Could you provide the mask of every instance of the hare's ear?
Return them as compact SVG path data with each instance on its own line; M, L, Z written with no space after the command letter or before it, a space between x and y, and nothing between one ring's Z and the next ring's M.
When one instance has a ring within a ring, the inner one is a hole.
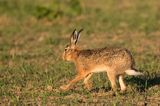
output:
M75 28L71 35L70 41L71 45L75 45L77 41L77 37L78 33L76 30Z
M77 43L80 37L80 33L84 30L82 29L80 29L77 35L75 45Z
M80 37L81 30L82 32L83 30L82 28L79 32L75 31L77 30L75 29L72 34L71 37L71 42L70 40L71 45L76 45Z

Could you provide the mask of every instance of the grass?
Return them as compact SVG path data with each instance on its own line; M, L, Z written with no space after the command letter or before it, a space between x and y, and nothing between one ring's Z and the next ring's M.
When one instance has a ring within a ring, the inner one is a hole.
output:
M37 0L33 2L30 0L2 0L0 3L0 104L11 105L60 105L64 104L73 105L115 105L113 106L122 105L160 105L160 61L160 47L159 43L160 39L160 28L159 1L155 0L141 0L143 1L136 0L132 1L128 0L117 1L111 0L103 0L99 1L95 0L88 0L80 1L80 5L82 9L81 12L70 14L74 11L68 8L67 13L59 16L60 17L43 17L40 19L33 13L36 12L37 6L48 7L50 8L50 0ZM128 48L132 53L136 61L136 67L146 75L143 77L138 77L126 76L127 87L128 89L126 93L113 96L110 91L110 85L105 73L96 74L92 77L93 85L92 91L84 90L82 82L77 83L75 90L73 90L62 92L59 89L60 86L66 83L75 76L76 72L73 63L63 61L61 57L64 47L68 43L70 34L74 28L84 28L84 32L82 33L80 41L78 45L82 48L98 48L106 46L115 46ZM62 11L65 6L62 6Z

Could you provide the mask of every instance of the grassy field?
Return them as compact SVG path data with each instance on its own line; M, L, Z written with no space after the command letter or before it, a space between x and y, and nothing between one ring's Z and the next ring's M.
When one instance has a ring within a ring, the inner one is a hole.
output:
M156 106L160 105L160 12L160 1L156 0L83 0L72 3L71 0L57 2L49 0L1 0L0 3L0 104L11 105L60 105L64 104L73 105L100 105L117 106L121 105L126 106L132 105L147 106ZM111 90L109 81L105 73L96 74L92 77L93 87L91 91L84 90L82 82L77 83L74 90L63 92L59 90L60 86L67 83L70 79L73 79L76 73L74 64L72 63L63 61L61 56L65 46L69 41L70 34L75 28L79 29L84 28L78 45L82 48L99 48L107 46L128 48L132 53L135 59L137 69L144 73L146 75L141 77L128 76L124 77L127 84L127 92L124 94L112 95L110 91Z

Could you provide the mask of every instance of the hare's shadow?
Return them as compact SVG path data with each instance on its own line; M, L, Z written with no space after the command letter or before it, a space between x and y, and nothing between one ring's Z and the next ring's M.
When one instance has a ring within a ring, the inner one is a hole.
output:
M139 76L135 77L137 76L132 76L125 79L125 81L126 83L135 84L137 85L136 88L138 91L143 92L151 87L156 85L160 85L160 74L154 73L151 75L147 74L143 76ZM98 91L102 89L106 92L107 92L111 90L111 88L110 87L104 88L106 87L103 87L99 88L95 88L90 91L93 92L100 92Z
M133 83L137 84L136 90L137 88L137 90L142 92L148 89L153 86L158 85L160 85L160 74L154 73L152 75L148 75L150 74L146 75L137 77L134 77L134 76L128 79L126 79L126 82Z

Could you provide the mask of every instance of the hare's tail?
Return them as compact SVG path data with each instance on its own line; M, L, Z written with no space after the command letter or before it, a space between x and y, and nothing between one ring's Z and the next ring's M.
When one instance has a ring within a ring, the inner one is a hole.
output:
M136 76L141 75L145 75L143 73L135 71L133 68L133 70L131 69L127 70L124 72L129 75L133 75Z

